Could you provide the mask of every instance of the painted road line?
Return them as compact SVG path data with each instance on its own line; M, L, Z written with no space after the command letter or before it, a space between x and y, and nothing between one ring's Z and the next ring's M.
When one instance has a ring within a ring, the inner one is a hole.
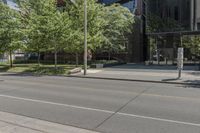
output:
M59 103L51 102L40 100L31 99L18 97L6 95L0 95L0 97L8 98L17 100L21 100L26 101L39 103L48 104L55 105L59 106L68 107L79 109L87 110L91 111L95 111L99 112L108 113L112 114L115 113L119 115L127 116L132 117L146 119L159 121L173 123L186 125L200 127L200 124L196 123L187 122L172 120L168 119L164 119L155 117L151 117L139 115L124 113L111 111L99 109L85 107L72 105L64 104Z
M128 117L132 116L130 117L140 118L153 120L166 122L180 124L194 126L200 127L200 124L196 123L192 123L188 122L179 121L167 119L158 118L154 117L151 117L139 115L130 114L124 113L119 113L121 112L117 113L117 114L125 116L130 116Z
M115 112L112 111L104 110L92 108L89 108L80 106L65 104L52 102L40 100L25 98L12 96L6 95L0 95L0 97L8 98L17 100L21 100L26 101L39 103L46 104L57 105L58 106L69 107L79 109L87 110L101 112L107 113L111 113L111 114Z

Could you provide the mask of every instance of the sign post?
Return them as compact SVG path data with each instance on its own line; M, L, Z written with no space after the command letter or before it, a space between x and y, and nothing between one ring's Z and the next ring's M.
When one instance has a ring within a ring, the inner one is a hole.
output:
M177 62L178 72L178 79L182 78L181 77L181 75L183 68L183 63L184 53L184 49L182 48L178 48Z
M88 53L87 48L87 0L84 0L84 75L88 74L87 73L87 51Z

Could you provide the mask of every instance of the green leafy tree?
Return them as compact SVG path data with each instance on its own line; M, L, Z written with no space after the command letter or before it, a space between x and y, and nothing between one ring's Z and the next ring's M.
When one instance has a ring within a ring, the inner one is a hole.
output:
M30 51L37 52L38 54L38 65L40 62L40 53L49 51L54 52L55 62L55 67L57 70L57 54L60 50L64 48L64 45L67 45L70 35L69 29L70 30L71 21L69 19L68 13L60 10L57 8L57 4L55 0L30 0L22 1L24 0L19 0L18 2L20 6L21 11L22 21L24 24L26 28L25 32L27 35L26 40L27 46L27 50Z
M88 34L87 32L88 39L88 47L89 51L95 51L97 47L98 47L101 45L104 38L103 31L104 31L103 26L105 25L105 21L103 17L102 19L103 13L102 9L103 11L104 6L96 1L97 0L89 0L88 3L87 7L88 11L87 13L88 15L87 20L88 18ZM76 58L79 54L83 53L84 39L84 0L77 0L76 3L72 4L71 5L68 9L69 14L70 18L73 23L72 27L71 28L72 33L73 33L70 40L71 40L70 47L67 46L66 50L67 50L76 54L77 55Z
M20 49L22 46L21 40L22 38L21 25L19 19L19 15L17 11L10 8L6 5L0 0L0 17L1 21L0 22L0 50L3 52L8 52L10 56L10 67L13 67L13 62L12 55L14 51Z
M71 37L71 30L70 32L71 26L71 22L67 13L58 10L54 10L54 12L52 12L51 17L48 22L47 25L49 34L48 35L49 44L49 49L54 52L55 67L57 70L57 54L59 51L63 51L64 48L68 47L69 40Z
M40 56L41 52L45 52L47 49L47 42L49 40L45 37L48 35L48 28L46 25L48 22L49 15L48 8L48 3L43 0L18 0L19 8L20 8L21 20L22 25L23 23L24 29L25 40L24 42L26 45L26 50L29 52L33 52L38 53L38 65L40 65Z
M126 8L118 4L113 4L113 5L105 7L104 6L103 13L103 17L106 22L104 26L103 25L104 32L103 30L104 40L103 44L101 47L102 50L108 52L109 58L110 60L110 53L116 53L122 51L124 51L128 42L128 38L129 34L131 34L133 30L134 19L134 15Z
M196 57L196 58L200 58L200 36L187 36L183 37L183 46L188 49L189 49L190 54Z

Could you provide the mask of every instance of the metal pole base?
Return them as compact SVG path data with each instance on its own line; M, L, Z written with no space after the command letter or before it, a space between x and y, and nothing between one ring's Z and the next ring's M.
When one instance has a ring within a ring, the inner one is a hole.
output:
M178 78L176 79L181 79L182 70L180 69L179 68L178 74Z

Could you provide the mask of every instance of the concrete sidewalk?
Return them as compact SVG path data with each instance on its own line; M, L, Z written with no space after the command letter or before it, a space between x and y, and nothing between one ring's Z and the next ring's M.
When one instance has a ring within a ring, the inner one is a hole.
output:
M45 121L36 119L23 116L13 114L4 112L0 112L0 133L98 133L96 132L95 132L87 130L74 127L70 126L63 125L55 123Z
M133 67L127 68L127 65L123 65L121 66L110 68L106 68L99 70L94 69L90 69L88 70L88 74L85 76L83 76L83 72L77 74L71 75L76 77L95 78L105 79L120 80L136 81L151 82L168 83L179 84L187 84L200 85L200 71L190 70L183 70L181 79L177 79L178 75L178 71L174 66L170 67L168 67L165 69L158 69L144 68L141 66L138 67L140 68Z

